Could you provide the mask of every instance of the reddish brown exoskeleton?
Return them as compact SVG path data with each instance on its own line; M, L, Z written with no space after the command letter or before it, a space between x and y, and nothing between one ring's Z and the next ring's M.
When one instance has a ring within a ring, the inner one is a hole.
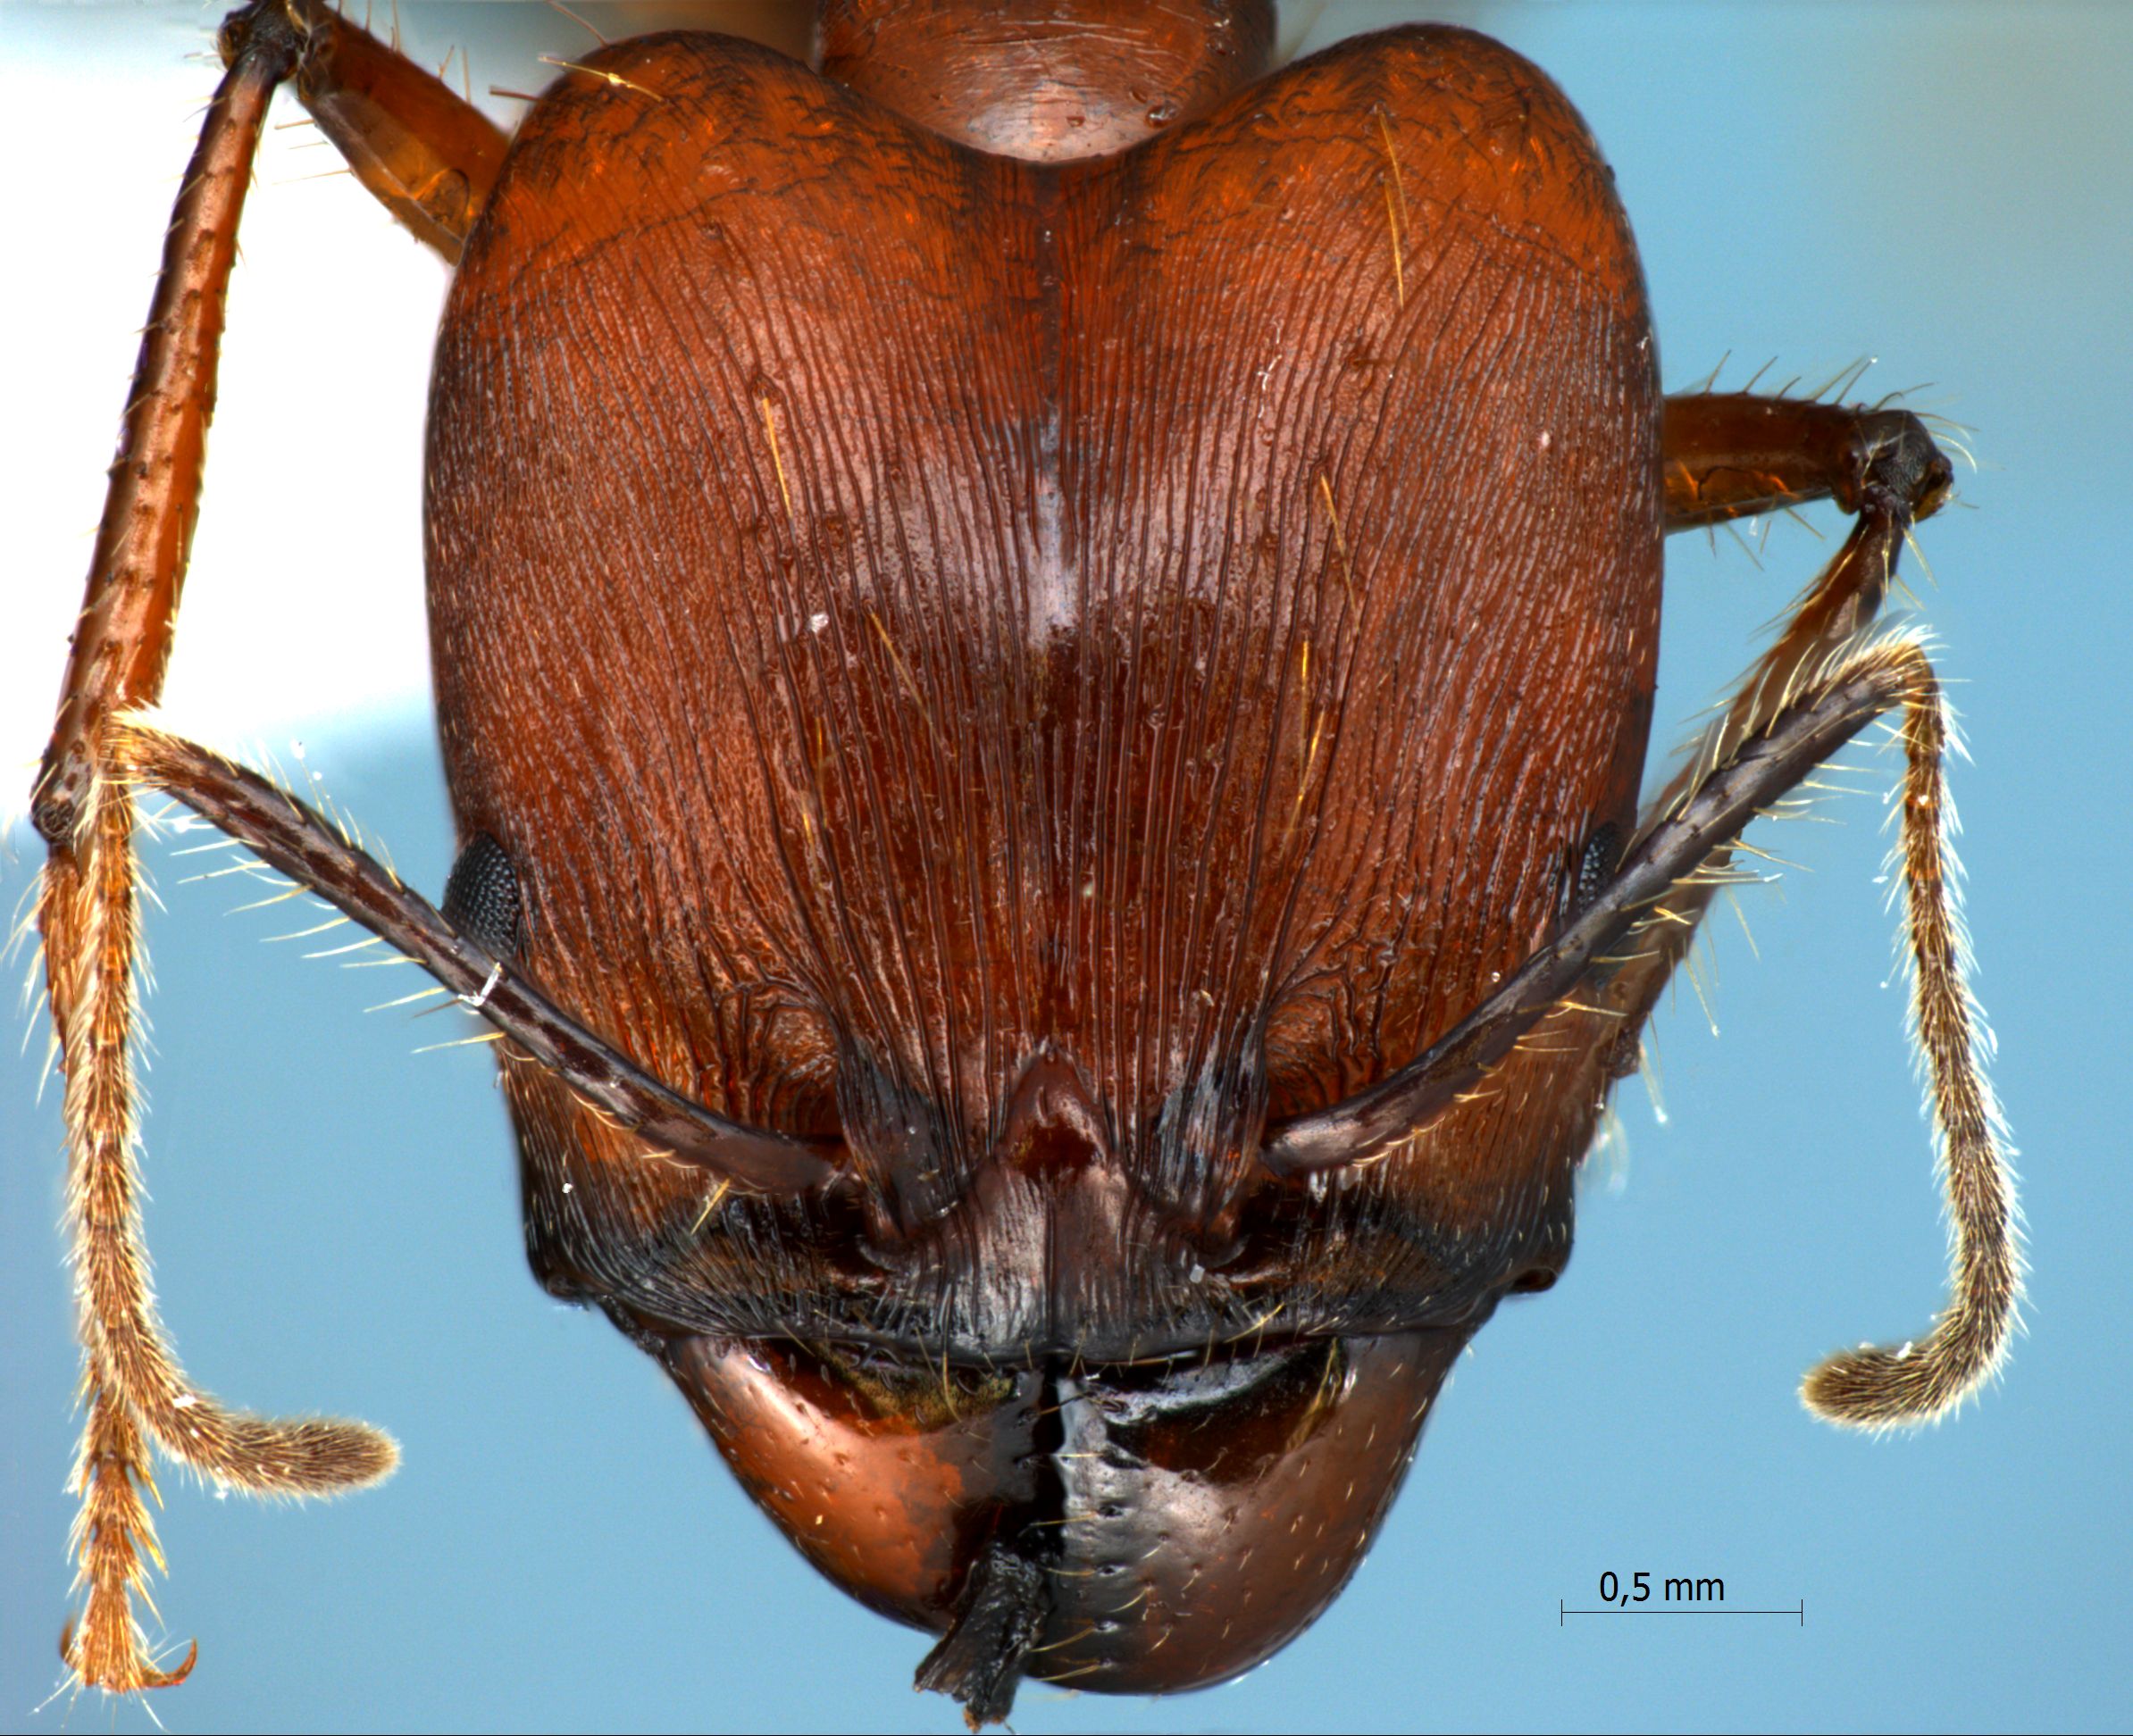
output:
M671 1372L749 1489L822 1570L873 1607L942 1635L919 1677L997 1720L1025 1674L1117 1692L1184 1689L1236 1674L1300 1632L1340 1590L1396 1489L1447 1366L1506 1292L1546 1288L1568 1253L1574 1169L1744 824L1874 716L1899 708L1908 756L1903 843L1919 1011L1960 1235L1952 1306L1917 1345L1825 1363L1807 1390L1826 1415L1870 1425L1936 1415L1991 1371L2011 1322L2020 1271L1944 870L1938 689L1917 646L1872 629L1903 537L1947 496L1948 466L1909 413L1728 395L1661 399L1636 254L1593 143L1542 74L1482 38L1435 29L1368 37L1268 76L1270 15L1251 4L1000 7L828 0L816 71L730 38L672 34L601 48L565 69L508 143L449 91L310 0L258 0L224 29L227 74L181 200L36 814L52 849L40 908L64 1063L91 1401L81 1473L87 1603L67 1657L85 1682L155 1686L130 1607L147 1555L147 1441L243 1488L306 1493L375 1478L391 1449L361 1424L276 1423L225 1410L178 1370L146 1298L130 1149L134 786L167 789L425 965L502 1030L536 1273L553 1293L598 1304ZM251 149L273 87L289 79L367 184L458 269L435 361L427 555L445 752L464 848L439 913L281 790L151 724L195 505L222 303ZM1823 495L1856 514L1855 531L1682 772L1640 817L1663 533Z

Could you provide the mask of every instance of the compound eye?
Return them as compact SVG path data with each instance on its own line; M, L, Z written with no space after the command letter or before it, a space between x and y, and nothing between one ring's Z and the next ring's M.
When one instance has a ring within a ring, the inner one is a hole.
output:
M1623 854L1624 840L1620 828L1610 821L1593 830L1575 854L1574 872L1568 883L1567 918L1574 919L1584 913L1598 897L1611 879Z
M506 850L485 832L471 838L460 852L447 880L440 912L453 927L496 959L506 962L516 956L521 933L523 902L517 874Z

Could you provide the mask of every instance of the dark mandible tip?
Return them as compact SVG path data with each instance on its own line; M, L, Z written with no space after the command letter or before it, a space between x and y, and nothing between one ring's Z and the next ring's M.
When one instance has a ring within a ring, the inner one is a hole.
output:
M951 1627L917 1667L914 1689L941 1692L963 1703L966 1724L974 1733L988 1723L1003 1723L1011 1712L1025 1660L1038 1637L1050 1606L1043 1569L1011 1546L994 1540L972 1568Z

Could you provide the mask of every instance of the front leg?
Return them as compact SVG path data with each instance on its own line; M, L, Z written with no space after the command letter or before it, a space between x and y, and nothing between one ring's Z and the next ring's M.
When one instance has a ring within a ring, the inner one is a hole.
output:
M1826 1359L1802 1387L1808 1406L1829 1420L1873 1428L1930 1420L1957 1405L1996 1369L2015 1323L2022 1283L2014 1191L1998 1110L1984 1072L1981 1022L1964 980L1966 950L1952 857L1953 815L1942 770L1951 729L1931 666L1912 639L1871 638L1870 630L1911 525L1937 511L1950 497L1953 471L1918 417L1908 412L1734 395L1697 394L1667 400L1664 446L1668 529L1683 529L1827 497L1857 515L1850 536L1715 723L1649 810L1646 834L1693 801L1701 786L1774 718L1861 669L1877 664L1903 672L1904 772L1897 863L1903 876L1915 1033L1927 1078L1953 1236L1952 1300L1928 1334L1896 1349L1863 1348ZM1731 880L1732 846L1715 851L1654 907L1643 949L1609 986L1616 1003L1640 1024L1687 948L1716 889Z
M358 1423L273 1421L229 1410L193 1385L178 1365L153 1306L140 1223L136 1098L129 1053L136 1022L138 894L131 793L108 747L113 717L159 695L194 522L228 280L257 138L273 90L296 63L296 36L272 16L236 47L207 117L171 224L51 747L32 806L49 848L38 906L53 1017L59 1038L70 1157L67 1201L84 1348L87 1421L74 1481L83 1509L75 1532L87 1603L62 1648L79 1681L122 1692L182 1681L194 1658L168 1672L152 1665L130 1602L158 1552L144 1494L155 1489L146 1438L206 1473L239 1487L296 1494L352 1486L386 1475L397 1456L390 1440Z
M1662 436L1664 506L1668 531L1696 528L1832 497L1846 513L1858 513L1871 490L1909 504L1913 518L1928 517L1945 499L1953 474L1921 419L1911 412L1778 396L1700 392L1673 396L1665 401Z
M1591 869L1594 881L1560 935L1420 1057L1353 1098L1290 1123L1261 1156L1277 1175L1333 1170L1383 1156L1486 1076L1541 1018L1574 998L1588 968L1608 966L1608 1015L1634 1034L1685 951L1732 858L1732 839L1758 810L1778 800L1873 714L1902 701L1894 689L1859 713L1832 698L1845 685L1836 672L1878 611L1911 523L1936 511L1948 495L1950 467L1915 416L1795 400L1698 394L1666 401L1663 448L1667 530L1682 530L1778 505L1836 496L1858 514L1853 532L1715 724L1646 813L1632 846ZM1768 751L1780 722L1796 724L1820 706L1827 715L1807 736L1819 750ZM1745 805L1721 797L1719 786L1736 783L1751 747L1761 764ZM1609 956L1641 911L1642 945L1627 962Z
M1964 981L1964 943L1950 856L1951 818L1942 768L1950 730L1936 676L1915 639L1870 631L1909 527L1947 498L1950 469L1915 416L1787 401L1700 397L1669 401L1666 450L1669 529L1832 494L1858 514L1852 534L1687 761L1653 803L1622 859L1576 908L1562 931L1417 1060L1362 1093L1284 1126L1260 1153L1265 1166L1281 1177L1348 1169L1392 1154L1478 1087L1525 1041L1605 1043L1617 1058L1635 1056L1636 1038L1719 888L1728 884L1740 830L1782 800L1872 717L1899 708L1906 759L1898 855L1904 881L1915 1030L1928 1075L1954 1241L1951 1303L1926 1336L1895 1349L1866 1348L1829 1357L1809 1375L1802 1396L1823 1417L1867 1428L1924 1422L1954 1406L1995 1370L2015 1322L2021 1278L2012 1179L2003 1156L1999 1114L1984 1075L1979 1022Z
M228 70L210 108L172 216L53 733L32 801L33 820L50 847L38 901L46 974L64 1081L69 1155L67 1204L84 1352L85 1430L73 1481L83 1506L75 1536L86 1603L62 1648L77 1680L121 1692L182 1681L193 1658L169 1671L153 1665L131 1603L158 1551L146 1496L155 1490L147 1440L222 1484L256 1492L309 1495L356 1487L389 1473L397 1452L388 1437L357 1422L268 1419L226 1408L188 1380L153 1306L140 1219L137 1102L130 1053L137 1021L138 890L131 780L118 720L160 697L197 513L207 427L213 413L225 296L258 138L275 88L295 74L337 139L383 139L371 154L428 196L414 204L440 234L470 219L486 188L481 146L500 143L492 127L419 70L379 48L311 0L258 0L227 22L220 42ZM465 160L464 194L438 167Z

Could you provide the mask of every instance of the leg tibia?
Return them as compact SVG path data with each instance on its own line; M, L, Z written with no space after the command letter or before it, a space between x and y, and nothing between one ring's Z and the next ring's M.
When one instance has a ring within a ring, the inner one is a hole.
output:
M32 815L42 836L56 848L71 837L96 772L99 740L113 715L159 699L197 515L207 429L213 414L226 294L259 134L273 90L293 66L297 42L287 28L261 28L225 76L210 106L176 204L125 413L53 734L33 797Z
M1935 509L1946 491L1947 465L1915 421L1817 405L1703 398L1669 403L1669 461L1692 449L1706 462L1691 474L1737 504L1755 491L1727 482L1716 455L1749 453L1750 441L1722 437L1729 426L1792 430L1741 462L1742 474L1761 467L1763 502L1835 493L1859 514L1852 534L1693 755L1652 807L1620 868L1559 935L1424 1056L1362 1094L1289 1124L1260 1155L1281 1175L1339 1169L1380 1156L1486 1078L1522 1034L1557 1007L1597 1003L1626 1033L1638 1031L1689 945L1717 888L1731 883L1737 834L1754 814L1777 804L1870 717L1900 707L1906 756L1899 854L1904 879L1915 1028L1926 1064L1955 1242L1950 1304L1925 1338L1894 1350L1870 1348L1833 1357L1812 1373L1803 1391L1810 1406L1829 1419L1869 1428L1922 1421L1948 1410L1993 1373L2014 1324L2021 1280L2012 1181L2001 1148L1998 1115L1982 1072L1979 1033L1962 974L1964 950L1947 850L1950 827L1941 768L1948 733L1937 680L1916 642L1869 632L1912 520Z
M1897 1350L1866 1349L1833 1357L1811 1374L1803 1395L1818 1415L1854 1425L1880 1426L1926 1420L1958 1403L1995 1369L2014 1323L2020 1273L2012 1179L2001 1151L1997 1112L1982 1072L1975 1012L1963 981L1960 918L1947 862L1949 824L1941 769L1947 730L1937 682L1921 651L1906 641L1864 642L1911 523L1937 509L1949 493L1951 469L1917 418L1906 413L1737 396L1698 395L1668 400L1665 443L1669 528L1682 528L1827 495L1858 513L1853 532L1702 743L1661 795L1646 830L1693 804L1701 787L1781 714L1876 664L1902 678L1890 700L1903 704L1906 761L1899 856L1904 879L1915 1028L1927 1066L1955 1242L1951 1304L1928 1335ZM1718 850L1654 910L1644 952L1624 964L1612 989L1628 996L1640 1021L1685 951L1715 889L1730 879L1731 849Z
M170 1349L150 1298L139 1213L136 1104L130 1055L137 1019L138 899L131 795L115 741L115 719L160 696L198 496L205 430L212 413L223 304L257 138L272 92L296 63L296 34L279 12L263 13L239 45L209 111L172 219L51 742L32 808L50 850L38 906L51 1006L65 1080L69 1217L85 1364L86 1427L76 1487L83 1503L75 1541L88 1603L66 1653L79 1680L120 1691L167 1684L184 1673L156 1669L144 1648L130 1605L158 1554L141 1494L154 1488L147 1439L225 1484L272 1493L319 1492L375 1480L393 1465L392 1443L361 1424L319 1421L280 1423L228 1411L188 1383Z
M502 163L506 139L492 122L436 77L349 22L321 0L271 0L286 10L303 44L294 79L297 95L365 188L420 239L450 262L456 262L466 233L485 202ZM229 57L256 7L233 17L224 34L224 56Z
M54 850L40 888L39 918L48 962L51 1009L60 1038L69 1156L67 1208L80 1315L88 1410L76 1486L83 1505L76 1538L88 1599L69 1659L84 1682L119 1690L166 1684L184 1673L158 1673L142 1650L127 1600L159 1556L140 1492L154 1486L145 1436L209 1478L253 1493L322 1494L374 1481L391 1471L397 1454L389 1439L358 1423L314 1418L286 1422L231 1411L189 1383L170 1347L152 1300L140 1213L137 1106L129 1053L137 1023L137 892L131 793L115 780L101 779L90 787L86 821L66 847Z
M1909 412L1739 394L1697 393L1667 398L1662 438L1666 526L1673 531L1750 516L1821 498L1834 498L1845 512L1857 513L1877 491L1915 520L1929 517L1948 494L1953 472L1919 417Z

